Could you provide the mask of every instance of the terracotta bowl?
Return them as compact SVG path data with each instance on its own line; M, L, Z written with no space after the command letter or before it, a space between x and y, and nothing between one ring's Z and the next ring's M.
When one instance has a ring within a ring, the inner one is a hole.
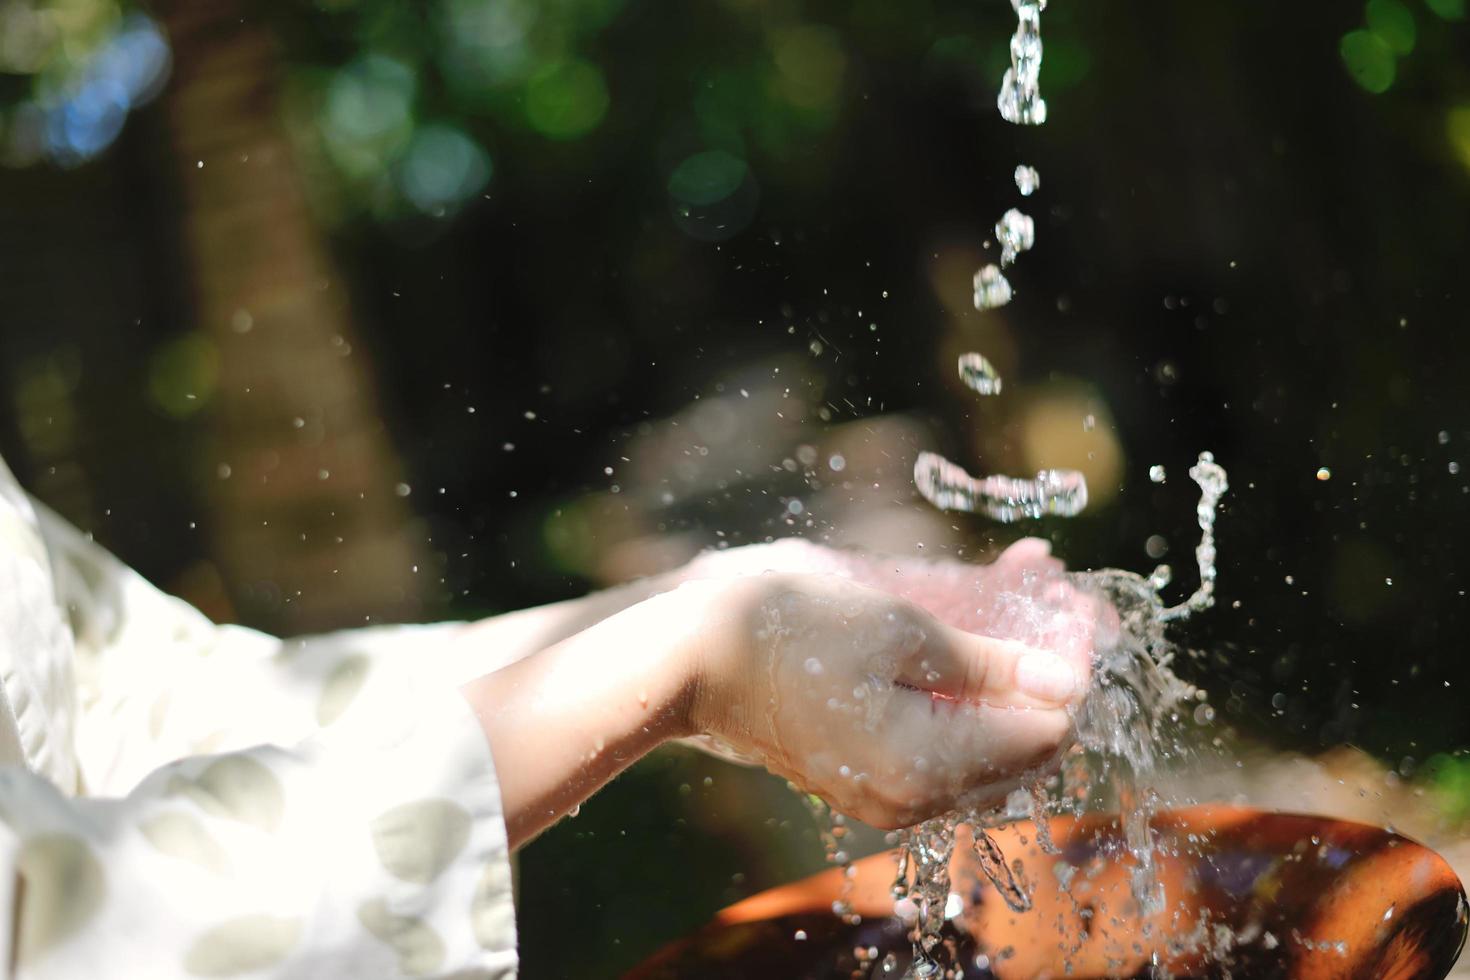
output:
M1035 907L1021 914L1008 909L980 870L967 839L960 842L951 866L952 888L964 906L945 928L953 963L966 978L1210 976L1320 978L1441 978L1453 967L1466 936L1467 906L1461 883L1445 861L1428 848L1382 828L1331 819L1226 806L1206 806L1165 812L1154 819L1166 908L1142 921L1130 887L1131 858L1127 856L1116 816L1051 819L1050 833L1061 854L1047 854L1036 843L1034 829L1026 823L992 833L1009 859L1020 859ZM753 897L722 911L708 927L665 949L627 975L631 978L902 978L912 955L905 925L893 915L894 856L889 852L860 861L851 901L862 922L851 926L832 914L841 879L835 869Z

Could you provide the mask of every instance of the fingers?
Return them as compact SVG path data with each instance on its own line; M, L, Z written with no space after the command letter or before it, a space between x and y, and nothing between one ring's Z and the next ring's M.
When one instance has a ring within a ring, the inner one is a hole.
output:
M935 623L918 655L907 660L896 679L905 686L948 700L1022 708L1060 707L1081 698L1087 678L1073 657L1015 642L973 634Z
M995 564L1003 567L1019 569L1029 568L1040 572L1056 574L1064 571L1065 565L1061 560L1052 556L1050 542L1044 539L1028 537L1017 540L1006 548L997 559Z
M872 771L880 777L872 788L880 792L893 815L894 824L904 824L965 804L979 805L998 800L1026 774L1050 766L1070 741L1073 721L1062 708L1019 707L926 698L921 692L909 691L891 701L881 749L881 761L874 760Z
M1043 538L1027 537L1015 541L1005 549L997 559L997 563L1029 564L1051 558L1051 543Z

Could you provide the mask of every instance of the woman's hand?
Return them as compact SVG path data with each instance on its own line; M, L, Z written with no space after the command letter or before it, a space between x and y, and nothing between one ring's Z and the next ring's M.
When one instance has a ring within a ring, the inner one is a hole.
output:
M1015 545L993 566L891 562L786 546L770 549L779 566L826 564L821 573L746 575L726 584L717 616L702 645L691 724L828 801L838 809L879 827L903 826L959 805L998 802L1027 772L1049 766L1070 740L1071 710L1085 692L1101 605L1070 586L1042 541ZM731 553L747 570L765 563L760 555Z
M498 770L511 845L517 846L566 813L637 758L666 740L698 734L715 736L847 812L880 827L902 826L961 804L999 800L1028 770L1047 765L1069 740L1071 707L1085 690L1100 606L1071 587L1043 541L1015 544L991 567L864 558L803 544L759 546L705 557L680 573L678 587L629 606L584 630L463 686L490 742Z

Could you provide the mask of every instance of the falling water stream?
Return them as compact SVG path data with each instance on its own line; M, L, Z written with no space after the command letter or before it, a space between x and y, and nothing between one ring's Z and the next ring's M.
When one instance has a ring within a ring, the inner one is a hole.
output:
M977 861L1003 901L1017 913L1032 906L1023 867L1009 864L987 829L1020 819L1032 819L1041 849L1056 854L1046 829L1050 812L1082 812L1111 791L1133 866L1131 886L1141 921L1164 909L1165 896L1157 872L1149 822L1158 805L1153 785L1161 760L1183 753L1182 744L1165 736L1163 724L1182 700L1196 693L1169 669L1175 652L1165 632L1169 624L1212 606L1216 578L1214 524L1219 502L1229 483L1224 469L1205 451L1188 473L1201 489L1196 513L1201 533L1196 552L1200 581L1197 590L1178 605L1166 605L1160 594L1173 577L1169 566L1160 566L1148 577L1115 568L1067 575L1074 588L1105 600L1118 614L1117 628L1096 641L1092 686L1073 716L1077 742L1060 778L1034 774L998 808L965 809L933 818L898 834L898 863L892 888L896 913L912 925L913 955L907 976L921 978L951 975L942 941L942 927L962 906L951 890L949 871L960 825L969 825ZM939 509L977 513L1003 523L1046 516L1072 516L1085 509L1088 498L1085 476L1074 470L1043 470L1030 480L994 474L977 478L943 457L925 451L916 460L913 479L920 494ZM1047 0L1011 0L1019 21L1010 46L1011 60L996 103L1003 118L1015 124L1038 125L1046 120L1046 105L1038 92L1042 49L1039 18ZM1002 271L1035 245L1034 219L1012 207L995 224L1001 262L982 267L974 276L975 307L983 312L1009 303L1014 290ZM842 816L829 812L830 827L823 837L829 859L843 868L847 881L833 911L852 919L848 896L852 871L844 839L848 831ZM981 396L999 395L1003 381L982 353L966 353L958 361L960 378ZM1037 170L1020 164L1013 175L1018 192L1028 197L1040 187ZM1149 477L1162 483L1163 467L1154 467Z

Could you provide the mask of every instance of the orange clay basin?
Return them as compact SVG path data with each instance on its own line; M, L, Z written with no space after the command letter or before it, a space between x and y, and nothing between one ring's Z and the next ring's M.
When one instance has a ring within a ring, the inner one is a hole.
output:
M1049 829L1060 854L1044 853L1028 824L991 832L1009 859L1020 859L1034 908L1018 914L1007 907L978 866L967 836L957 842L950 877L963 906L944 928L955 976L968 978L1113 977L1269 977L1385 979L1445 977L1457 959L1466 934L1467 906L1461 883L1445 861L1426 847L1378 827L1318 817L1267 812L1235 806L1204 806L1161 813L1153 820L1159 876L1167 895L1164 909L1141 923L1129 883L1132 867L1116 816L1053 817ZM901 978L912 957L907 928L893 913L894 854L874 855L858 863L851 901L862 922L848 925L830 911L842 882L836 869L763 893L726 909L698 933L661 951L627 975L635 980L749 978Z

